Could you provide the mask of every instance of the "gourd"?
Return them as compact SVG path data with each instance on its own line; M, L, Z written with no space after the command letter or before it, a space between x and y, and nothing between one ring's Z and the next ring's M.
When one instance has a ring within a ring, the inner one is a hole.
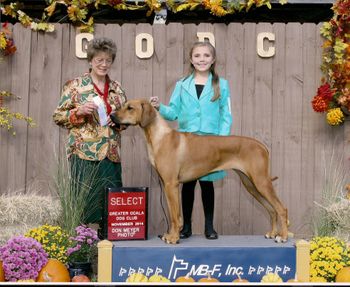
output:
M190 273L187 273L186 276L181 276L177 278L175 282L195 282L195 281L191 276L190 278Z
M35 280L33 279L21 279L19 280L15 281L17 282L35 282Z
M141 273L134 273L130 275L126 280L126 282L148 282L148 277Z
M38 276L37 281L38 282L71 282L69 272L67 268L63 263L56 259L50 258L47 263L41 270Z
M248 282L250 281L246 279L242 279L239 274L237 274L238 278L233 280L232 282L237 283L241 283Z
M287 282L302 282L298 280L297 275L296 273L295 276L295 277L291 279L287 280Z
M0 282L4 282L5 280L5 276L3 266L2 261L0 261Z
M350 282L350 267L343 267L343 268L339 270L336 276L336 280L334 281L339 282Z
M83 274L78 274L80 275L76 275L72 278L72 282L91 282L91 281L88 276L87 276Z
M208 272L207 277L202 278L197 281L200 282L204 283L216 282L220 282L219 280L213 277L211 277L211 276Z
M283 282L283 281L279 275L275 273L269 273L265 275L264 275L261 280L261 282L269 283L282 282Z
M169 279L163 276L158 274L156 274L152 275L150 278L149 276L148 282L172 282Z

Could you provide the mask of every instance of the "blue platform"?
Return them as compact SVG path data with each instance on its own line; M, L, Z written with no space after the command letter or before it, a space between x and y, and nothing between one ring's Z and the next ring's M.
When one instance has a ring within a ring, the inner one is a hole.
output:
M231 282L238 277L237 274L251 282L260 282L261 278L267 273L278 273L284 282L294 277L296 272L296 249L294 240L289 239L288 243L276 243L270 239L266 239L262 236L221 236L216 240L208 240L202 235L194 235L186 240L181 240L180 244L172 245L166 244L157 237L153 237L147 240L143 241L136 240L132 241L114 241L112 253L112 282L124 282L131 273L136 272L140 272L144 274L148 277L156 273L160 274L173 281L180 276L184 276L189 272L196 281L210 273L212 277L218 278L222 282Z

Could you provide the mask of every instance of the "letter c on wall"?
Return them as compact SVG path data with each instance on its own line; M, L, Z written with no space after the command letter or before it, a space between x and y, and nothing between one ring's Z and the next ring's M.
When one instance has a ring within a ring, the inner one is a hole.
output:
M275 41L275 35L274 33L266 32L262 32L257 35L257 54L261 57L266 58L271 57L275 55L275 47L269 47L266 51L264 48L264 39L266 39L271 42Z
M147 33L141 33L137 35L135 39L135 48L136 56L139 58L143 59L152 57L152 56L154 52L154 44L152 35L151 35ZM146 43L146 49L144 52L142 48L142 43L145 39Z

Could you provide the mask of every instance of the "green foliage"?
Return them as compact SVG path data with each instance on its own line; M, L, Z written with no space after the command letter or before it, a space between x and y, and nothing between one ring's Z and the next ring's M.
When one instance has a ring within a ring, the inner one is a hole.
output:
M98 166L89 170L81 170L76 167L71 167L68 159L63 159L58 162L57 169L54 173L53 178L54 185L52 188L52 192L58 196L61 204L61 214L59 218L59 225L70 234L74 233L76 227L82 224L83 219L94 213L97 207L86 210L86 207L92 196L90 190L100 181L97 177ZM82 180L77 180L74 178L80 178ZM76 177L72 175L76 173Z

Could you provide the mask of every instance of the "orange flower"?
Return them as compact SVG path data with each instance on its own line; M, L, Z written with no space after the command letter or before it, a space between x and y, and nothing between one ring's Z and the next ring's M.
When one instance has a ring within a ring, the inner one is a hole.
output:
M324 98L320 95L316 95L313 99L312 102L312 106L315 112L323 112L327 111L328 106L328 102L326 102Z

